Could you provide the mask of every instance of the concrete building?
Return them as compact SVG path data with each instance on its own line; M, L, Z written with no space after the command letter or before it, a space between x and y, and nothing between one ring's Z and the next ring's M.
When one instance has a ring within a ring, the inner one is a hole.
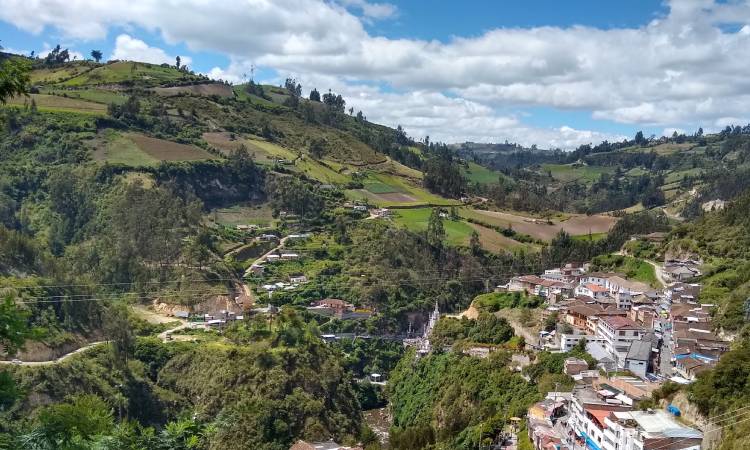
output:
M602 317L598 322L596 334L604 339L604 347L613 357L619 368L623 368L625 364L625 359L628 352L633 341L639 340L646 331L645 329L626 317L613 316Z

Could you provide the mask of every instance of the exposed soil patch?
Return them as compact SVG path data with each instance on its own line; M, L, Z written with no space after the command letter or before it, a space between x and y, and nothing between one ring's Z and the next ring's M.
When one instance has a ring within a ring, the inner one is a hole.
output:
M207 96L215 95L223 97L232 97L234 94L230 86L219 83L211 83L209 84L202 84L186 86L164 87L158 87L153 89L154 92L160 95L167 96L172 96L185 93L188 94Z
M388 202L404 202L402 203L416 202L419 200L414 197L404 193L391 193L375 194L369 193L373 196Z
M523 244L520 243L493 230L476 224L468 223L479 234L480 242L485 249L495 253L503 251Z
M195 160L212 159L215 157L202 149L189 145L182 144L161 139L149 137L141 134L132 133L128 135L129 139L136 143L139 148L153 157L159 160L172 161L184 161Z
M604 233L610 230L618 220L616 217L601 215L575 215L564 221L553 220L551 224L543 219L536 219L504 212L479 210L473 210L475 214L484 220L495 225L506 227L510 225L515 231L543 240L550 240L562 229L572 235L576 235Z
M226 132L208 132L203 133L202 138L209 144L226 154L228 154L240 148L244 144L245 140L236 136L232 139L232 133Z

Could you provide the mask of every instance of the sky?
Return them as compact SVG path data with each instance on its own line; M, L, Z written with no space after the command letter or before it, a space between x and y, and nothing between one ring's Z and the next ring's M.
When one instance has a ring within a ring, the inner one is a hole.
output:
M120 1L78 0L0 0L0 45L13 52L42 54L59 43L80 59L89 57L91 49L101 49L105 58L172 63L177 55L193 70L236 83L243 82L254 67L254 81L280 84L289 76L299 79L305 93L312 89L341 93L354 111L361 110L368 120L391 126L402 125L410 136L446 142L515 142L547 148L574 149L577 145L630 138L639 130L658 136L675 132L693 133L699 126L709 133L729 125L750 123L750 78L746 74L750 55L750 2L733 0L582 0L576 1L540 0L391 1L361 0L136 0Z

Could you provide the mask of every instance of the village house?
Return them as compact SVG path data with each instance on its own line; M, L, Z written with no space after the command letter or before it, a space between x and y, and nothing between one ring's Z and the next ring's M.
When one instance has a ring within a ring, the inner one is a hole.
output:
M613 357L617 364L620 368L624 367L627 354L633 341L639 340L646 331L645 329L628 318L619 316L605 316L598 321L597 332L596 334L604 339L604 347Z
M657 315L653 307L649 306L635 306L628 311L627 317L634 322L642 327L646 329L652 329L654 325L654 320Z
M670 303L696 303L699 298L702 286L694 283L690 284L679 282L677 282L672 284L664 291L665 297Z
M391 216L391 212L389 209L385 208L381 208L373 211L373 212L376 217L383 218L388 218Z
M621 274L606 272L591 272L583 275L580 280L580 284L596 284L600 286L607 287L607 280L611 277L615 276L619 276Z
M290 283L305 283L308 281L306 276L303 274L292 274L294 275L290 275L289 279Z
M604 286L598 284L592 283L586 283L584 284L579 284L575 289L575 295L589 297L595 299L600 299L604 298L609 297L609 290Z
M564 364L564 368L563 372L567 375L574 376L572 375L577 375L584 371L588 370L588 363L581 359L572 357L565 359Z
M653 352L652 342L645 340L638 340L632 342L628 351L625 357L623 368L630 371L635 375L643 379L646 379L646 374L652 372L652 350Z
M238 231L248 232L251 231L256 230L260 227L259 226L255 224L240 224L235 226Z
M620 276L612 276L607 279L605 285L609 291L610 295L613 296L618 293L623 293L633 295L641 294L650 290L650 286L644 283L627 279Z
M286 252L288 253L281 253L280 258L283 260L294 260L299 259L299 255L296 253Z

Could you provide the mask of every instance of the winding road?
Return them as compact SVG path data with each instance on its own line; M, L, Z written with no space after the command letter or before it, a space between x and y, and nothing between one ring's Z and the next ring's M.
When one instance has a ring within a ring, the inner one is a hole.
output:
M76 354L82 353L90 349L106 343L109 341L97 341L99 342L94 342L63 355L56 359L47 361L32 361L4 360L0 361L0 365L10 365L33 366L44 366L57 364L62 362Z
M0 360L0 365L40 366L45 366L58 364L64 361L74 355L85 352L88 350L103 344L107 344L110 341L97 341L86 345L63 355L55 359L46 361L29 361L7 360ZM179 326L169 329L157 335L162 341L166 341L166 335L187 328L191 325L188 322L168 316L163 316L168 318L173 322L178 320L181 322ZM151 313L155 315L162 316L161 314L155 313Z

